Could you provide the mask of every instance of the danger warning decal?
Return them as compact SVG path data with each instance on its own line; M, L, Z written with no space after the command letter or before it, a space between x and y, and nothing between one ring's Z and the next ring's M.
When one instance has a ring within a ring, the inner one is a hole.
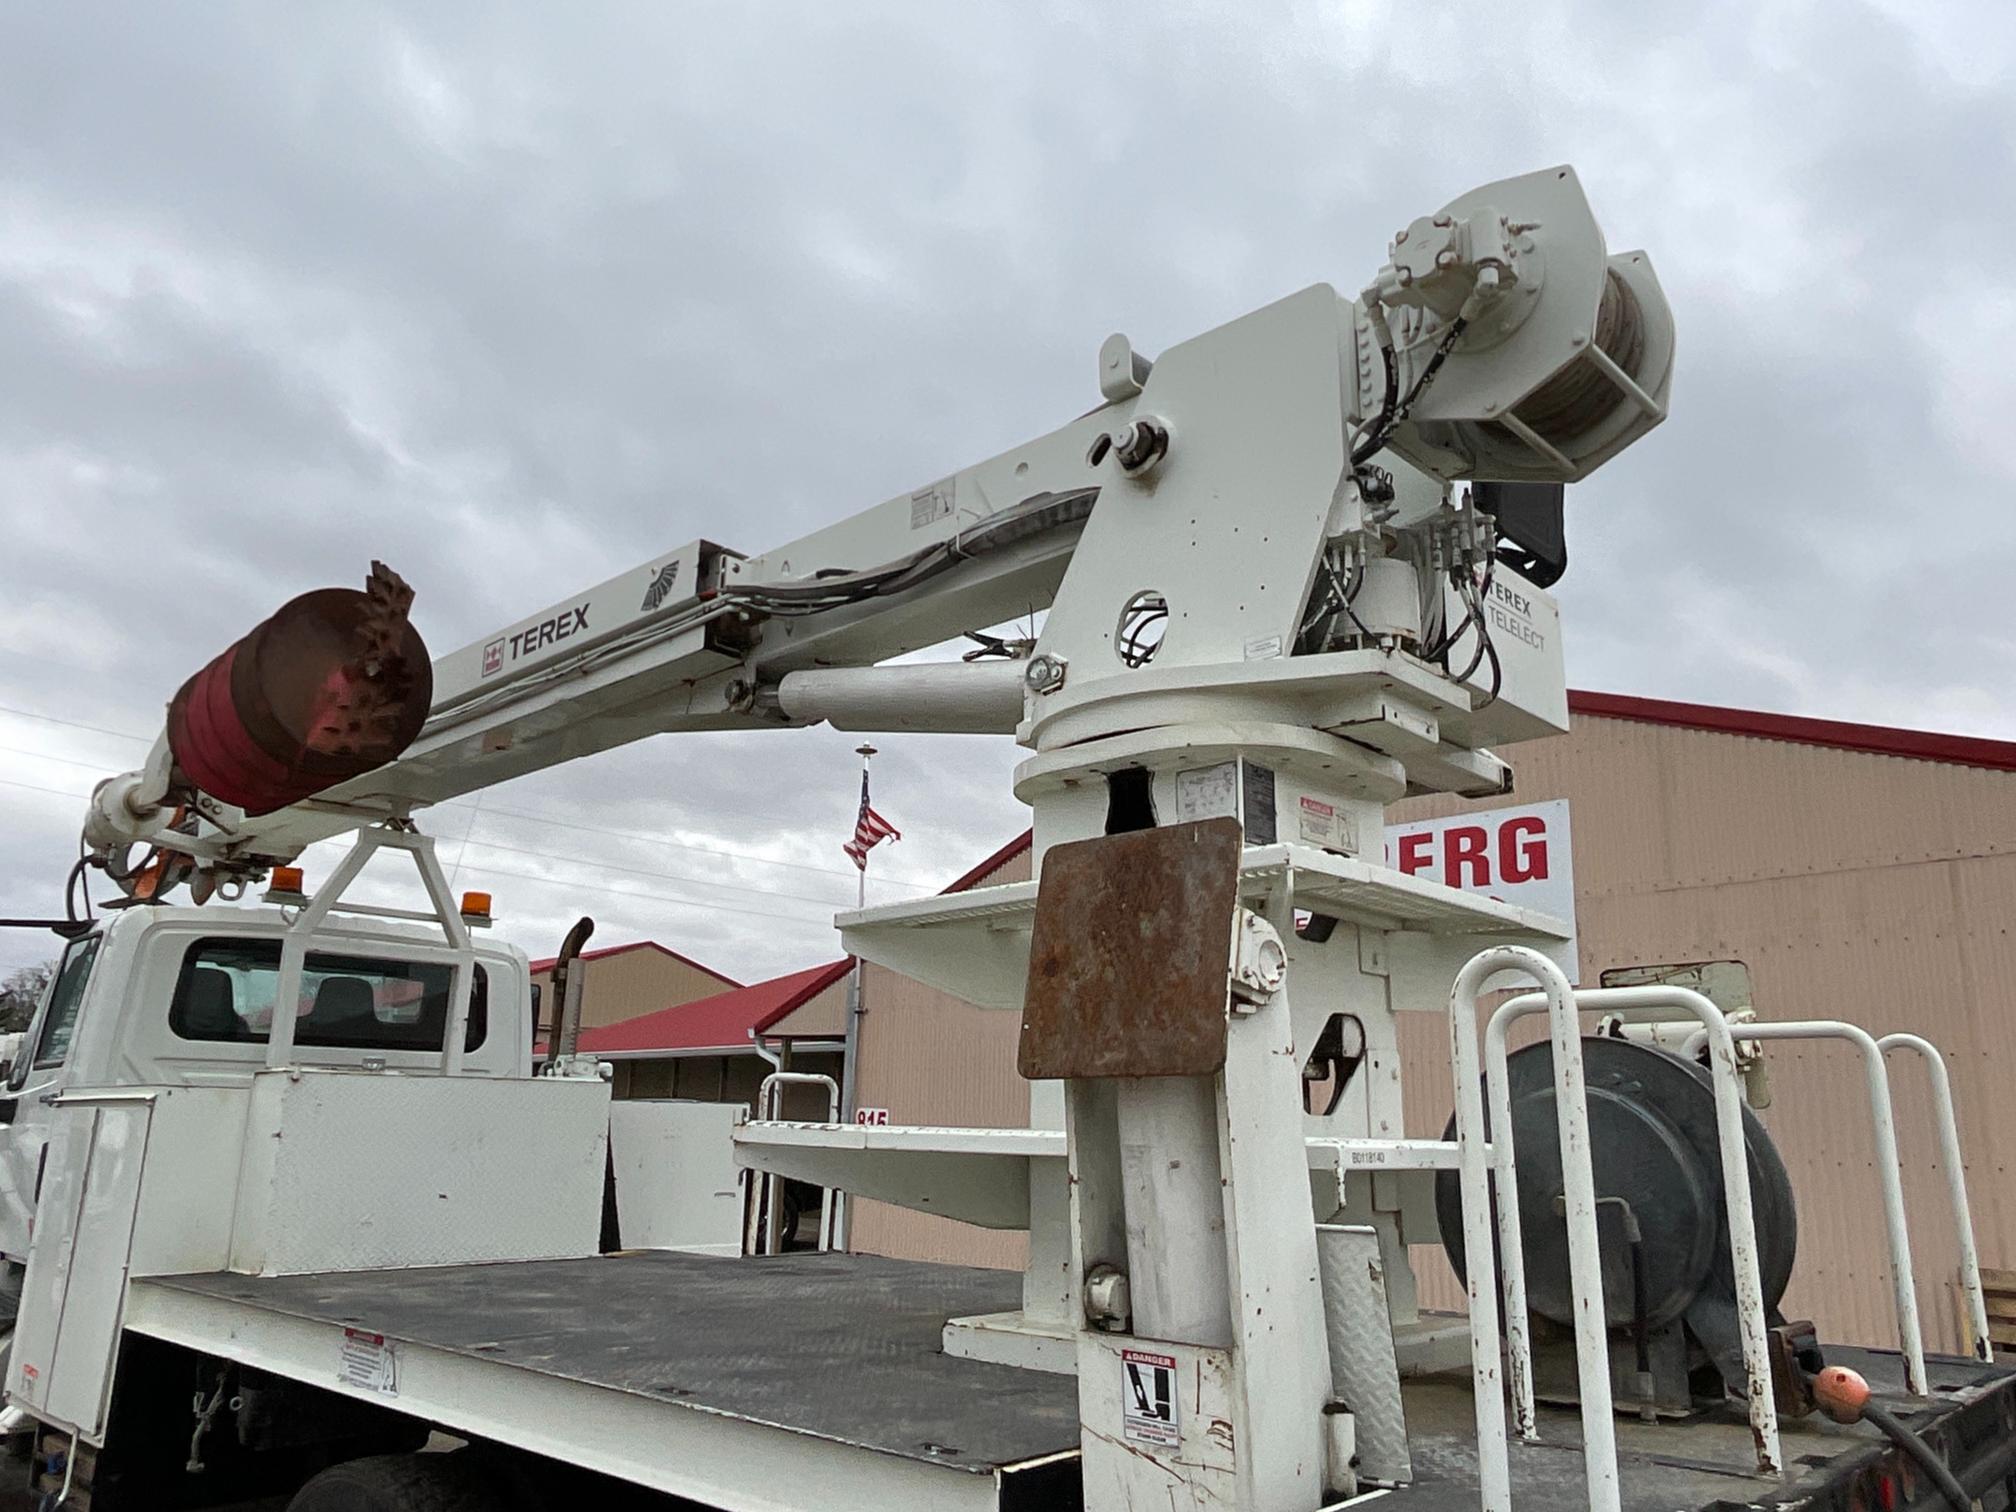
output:
M1169 1356L1129 1349L1122 1353L1123 1436L1130 1441L1171 1448L1180 1447L1180 1415L1175 1358Z

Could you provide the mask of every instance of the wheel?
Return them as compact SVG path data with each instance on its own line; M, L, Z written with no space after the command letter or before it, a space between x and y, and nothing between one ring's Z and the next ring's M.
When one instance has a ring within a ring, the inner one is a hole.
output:
M507 1505L475 1462L458 1453L379 1456L346 1462L329 1468L307 1482L288 1505L287 1512L505 1512Z

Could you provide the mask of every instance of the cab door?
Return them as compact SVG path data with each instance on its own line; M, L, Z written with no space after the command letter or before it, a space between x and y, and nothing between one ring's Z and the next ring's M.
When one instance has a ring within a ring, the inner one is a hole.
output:
M0 1197L0 1255L22 1264L27 1261L50 1129L49 1109L41 1099L59 1086L75 1036L86 994L105 939L101 932L74 939L66 949L37 1017L30 1027L0 1103Z

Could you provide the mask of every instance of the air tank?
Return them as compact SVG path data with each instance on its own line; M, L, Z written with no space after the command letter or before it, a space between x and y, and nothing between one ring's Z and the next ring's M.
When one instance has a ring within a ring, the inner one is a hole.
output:
M419 734L432 700L432 666L423 640L407 619L414 592L394 571L374 561L364 589L324 588L292 599L188 680L169 704L168 739L177 768L200 791L255 816L277 810L394 760Z

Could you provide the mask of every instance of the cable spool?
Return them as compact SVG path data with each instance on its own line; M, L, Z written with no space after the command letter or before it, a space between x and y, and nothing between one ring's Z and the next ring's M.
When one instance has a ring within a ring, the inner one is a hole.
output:
M1507 482L1577 482L1665 419L1675 349L1672 313L1647 256L1638 250L1611 255L1574 171L1565 165L1483 186L1410 225L1394 241L1391 257L1360 303L1358 406L1368 432L1353 452L1384 446L1433 476ZM1385 359L1382 328L1393 338L1392 360ZM1381 395L1396 386L1402 398L1390 405Z
M169 705L168 740L179 774L203 793L257 816L277 810L394 760L418 735L432 703L432 668L424 642L407 618L414 593L395 572L375 561L364 590L334 588L311 591L290 601L188 680Z
M1513 414L1550 444L1566 449L1631 400L1614 385L1591 357L1584 355L1514 408ZM1642 310L1638 298L1613 267L1607 270L1592 343L1634 379L1638 379L1646 344ZM1485 425L1509 446L1518 446L1518 439L1502 425Z
M1690 1327L1702 1323L1701 1306L1735 1305L1711 1076L1704 1066L1629 1040L1593 1037L1582 1040L1593 1169L1599 1202L1620 1198L1637 1217L1647 1263L1646 1324L1654 1330L1685 1318ZM1562 1182L1551 1045L1543 1041L1511 1054L1507 1065L1530 1311L1568 1328L1575 1318L1565 1219L1553 1207ZM1746 1106L1743 1119L1764 1304L1775 1310L1789 1283L1798 1242L1796 1211L1788 1174L1764 1126ZM1633 1316L1632 1273L1614 1213L1598 1219L1605 1313L1614 1328L1628 1325ZM1466 1274L1460 1194L1454 1171L1437 1176L1437 1215L1445 1249L1460 1277Z

